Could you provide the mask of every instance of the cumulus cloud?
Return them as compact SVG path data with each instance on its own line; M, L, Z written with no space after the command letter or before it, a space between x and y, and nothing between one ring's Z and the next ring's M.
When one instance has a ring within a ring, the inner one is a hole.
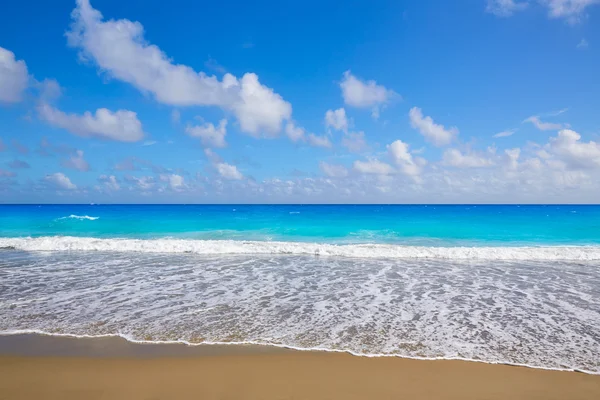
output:
M319 163L319 167L324 174L329 177L338 178L343 178L348 176L348 172L347 168L341 165L330 164L322 161Z
M493 166L495 161L483 154L479 154L474 152L466 152L464 153L457 149L452 148L446 150L443 155L443 164L449 166L460 168L480 168Z
M0 103L15 103L20 102L23 98L23 92L28 88L29 77L26 63L22 60L17 60L14 53L4 48L0 47Z
M388 103L393 98L398 96L394 91L377 84L374 80L363 81L355 76L349 71L344 72L340 86L345 104L357 108L370 108L372 111L372 115L376 120L379 116L380 108Z
M417 107L413 107L409 112L410 123L413 128L418 130L425 138L428 141L438 147L448 145L459 133L458 128L454 127L447 129L442 125L435 123L432 118L428 116L424 117L421 109Z
M49 124L53 126L61 128L81 137L96 138L127 142L135 142L141 140L144 135L141 122L139 121L135 112L124 110L120 110L113 112L105 108L100 108L93 114L88 111L81 115L73 114L68 114L46 103L41 103L38 107L38 112L41 118Z
M365 174L382 175L386 175L394 173L394 168L388 164L375 159L366 161L362 161L358 160L354 162L353 167L357 172Z
M146 191L151 190L155 185L156 182L153 176L146 176L138 177L129 175L125 176L125 177L125 181L136 186L139 190Z
M556 157L570 168L577 169L591 169L600 167L600 144L594 141L582 142L580 134L570 129L565 129L558 132L556 137L550 139L548 146L546 148L550 154Z
M195 126L188 125L185 130L188 135L192 137L199 138L204 146L221 148L227 145L225 141L227 121L226 119L222 119L217 127L211 123L204 123L203 125Z
M388 151L392 159L403 174L410 176L417 176L421 174L422 168L426 163L426 161L420 157L414 158L412 154L410 153L408 144L400 140L397 140L387 146Z
M161 174L160 176L160 180L167 183L170 189L174 191L180 191L185 188L184 179L181 175L175 174Z
M89 163L84 159L84 152L81 150L77 150L69 159L65 160L62 164L64 167L73 169L81 171L89 171L90 167Z
M102 184L102 186L105 190L112 191L116 191L120 190L120 185L118 181L118 178L113 175L103 175L105 174L98 176L98 182Z
M344 108L340 108L336 110L328 110L325 115L325 124L326 128L333 128L334 130L346 132L348 131L349 123L347 118L346 113Z
M518 166L518 161L521 153L521 149L519 148L514 148L510 149L506 149L504 152L505 154L505 160L504 158L506 168L510 170L516 170Z
M531 116L524 120L523 123L530 123L534 125L538 130L546 131L547 130L557 130L561 129L565 126L564 125L559 123L553 123L545 122L541 121L540 116Z
M237 168L235 165L227 164L229 163L220 162L215 165L215 167L220 176L225 179L232 180L239 180L243 179L243 175Z
M71 182L71 180L64 174L60 172L55 173L51 174L45 176L44 180L59 189L73 190L77 188L77 186Z
M282 122L291 118L292 106L270 88L261 84L256 73L246 73L239 79L230 74L225 74L222 80L194 70L190 67L182 64L176 64L158 47L145 41L143 24L125 19L104 21L101 13L90 5L89 0L77 0L77 5L72 14L73 22L71 29L67 34L69 45L78 48L82 58L93 62L104 72L116 79L129 83L143 92L152 94L159 102L175 106L217 106L234 114L238 120L241 131L256 137L275 137L281 129Z
M511 16L515 13L524 10L528 7L528 3L526 1L506 0L487 0L486 12L491 13L497 16L502 17L507 17Z
M331 148L332 144L328 137L324 136L318 136L312 133L311 133L307 136L307 140L308 144L314 147Z
M363 131L357 132L352 132L345 134L342 140L341 144L351 152L359 153L367 148L367 144L365 139L365 135Z
M297 142L305 139L305 132L304 128L297 126L296 125L293 121L291 121L287 123L285 128L285 132L289 139L293 142Z
M293 142L304 142L313 147L331 148L332 144L330 140L327 136L319 136L312 133L307 134L306 130L302 127L296 125L294 121L289 121L286 125L285 132L289 139Z
M62 89L59 84L55 79L45 79L41 82L35 84L39 90L39 95L41 101L48 102L58 99L62 94Z

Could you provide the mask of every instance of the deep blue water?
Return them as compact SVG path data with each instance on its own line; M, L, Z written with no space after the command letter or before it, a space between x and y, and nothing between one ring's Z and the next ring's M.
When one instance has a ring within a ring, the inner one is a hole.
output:
M443 245L587 245L600 243L600 206L589 205L182 205L1 205L0 210L0 237L12 237L69 236L107 238L160 238L265 240L331 243L385 243L434 246Z

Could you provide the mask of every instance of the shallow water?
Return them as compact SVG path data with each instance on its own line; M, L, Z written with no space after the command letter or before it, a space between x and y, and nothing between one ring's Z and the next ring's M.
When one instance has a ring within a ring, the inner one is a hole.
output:
M474 261L439 259L320 257L309 255L213 255L86 251L25 252L16 250L0 250L0 332L5 333L31 331L78 335L118 334L133 340L201 342L243 342L346 351L364 355L394 355L430 358L459 358L600 373L600 261L496 260Z
M146 239L161 239L166 238L214 240L240 240L333 243L341 244L378 243L417 246L497 246L600 245L600 206L562 205L354 205L70 205L0 205L0 237L72 236L77 237Z

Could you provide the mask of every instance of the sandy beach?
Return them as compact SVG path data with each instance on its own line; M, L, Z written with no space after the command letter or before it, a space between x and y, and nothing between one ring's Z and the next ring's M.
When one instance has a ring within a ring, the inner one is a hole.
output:
M458 361L424 361L396 358L367 358L335 353L303 352L251 346L201 346L134 344L118 338L85 339L61 338L33 335L0 337L0 399L367 399L595 399L600 398L600 376L571 372L552 371L510 366Z

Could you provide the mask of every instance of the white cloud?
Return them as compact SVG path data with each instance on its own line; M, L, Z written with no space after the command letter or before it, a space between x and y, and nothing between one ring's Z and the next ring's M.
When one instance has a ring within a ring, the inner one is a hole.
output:
M497 16L501 17L505 17L512 16L516 12L522 11L528 7L528 3L526 1L506 0L487 0L486 12L491 13Z
M322 161L319 163L319 167L323 173L329 177L338 178L343 178L348 175L348 171L343 165L339 165L331 164Z
M84 152L81 150L77 150L74 155L72 155L69 159L65 160L62 164L64 167L73 169L81 171L89 171L90 167L88 162L84 158Z
M276 93L271 89L259 83L257 75L252 73L246 73L239 82L240 89L238 94L239 98L231 106L239 121L241 130L250 134L255 137L274 137L280 130L282 121L291 119L292 109L291 104L283 100L281 96Z
M121 188L118 182L118 179L113 175L108 176L103 174L98 177L98 182L102 183L104 188L109 191L117 191Z
M139 121L135 112L124 110L120 110L113 112L105 108L100 108L93 114L88 111L82 115L72 114L68 114L45 103L41 103L38 107L38 112L41 118L51 125L64 129L78 136L99 138L127 142L135 142L141 140L144 135L141 122Z
M505 152L505 164L508 169L513 170L517 169L518 165L518 161L521 153L521 149L519 148L515 148L511 149L506 149Z
M336 130L340 131L347 132L349 125L345 110L344 108L340 108L336 110L328 110L325 114L325 124L326 128L330 127Z
M581 39L581 41L577 44L576 48L579 49L587 49L589 45L586 39Z
M67 33L69 44L80 49L80 56L84 59L94 61L100 69L116 79L129 83L145 93L150 93L161 103L177 106L217 106L234 113L239 122L241 131L255 137L276 136L281 129L282 122L291 118L292 106L271 89L261 84L256 74L246 73L239 79L230 74L225 74L221 82L214 76L208 76L202 72L197 72L188 66L174 63L160 48L147 42L144 38L144 30L142 24L124 19L104 21L101 13L90 5L89 0L77 0L77 6L72 14L73 22L71 30Z
M318 136L312 133L310 133L307 137L307 141L310 146L316 147L331 148L332 144L329 139L325 136Z
M549 143L546 147L549 152L563 162L569 167L575 169L590 169L600 167L600 143L592 141L586 143L580 141L581 137L577 132L569 129L565 129L558 132L558 134L555 138L551 138Z
M14 53L4 48L0 47L0 103L15 103L21 101L23 97L23 93L28 86L29 77L26 63L22 60L16 60Z
M239 180L243 179L242 173L238 170L236 166L222 162L215 165L215 166L220 176L226 179L231 180Z
M175 174L161 174L160 176L160 180L164 182L167 182L170 188L171 189L175 191L179 191L183 189L185 187L184 183L184 179L182 176Z
M359 152L367 148L367 144L365 139L365 135L363 131L353 132L344 135L342 139L342 145L346 148L351 152Z
M541 0L541 2L547 6L550 19L551 18L565 18L568 22L573 24L578 23L585 14L585 9L593 5L599 4L600 0Z
M159 142L152 140L148 140L150 141L146 141L142 143L142 146L146 147L151 146L152 146L158 143Z
M541 121L540 117L538 116L531 116L523 121L523 123L527 123L528 122L532 124L538 129L543 131L550 130L557 130L561 129L565 126L564 125L559 123L553 123L545 122Z
M292 142L296 142L305 139L305 132L304 128L296 126L294 122L293 121L289 121L286 125L285 130L285 132L288 137Z
M413 107L409 112L410 123L413 128L418 130L426 139L428 141L438 147L448 145L459 133L458 128L454 127L447 129L442 125L435 123L432 118L428 116L424 117L421 109L417 107Z
M52 101L58 98L62 95L62 89L59 83L54 79L45 79L41 82L35 84L39 90L39 95L41 100L45 102Z
M155 184L155 180L154 177L150 176L137 177L133 176L127 176L126 175L125 180L136 185L139 189L143 191L147 191L153 188Z
M207 147L214 147L221 148L227 145L225 141L227 121L226 119L222 119L217 127L211 123L206 123L200 126L192 126L188 125L185 130L188 135L192 137L200 138L203 145Z
M209 148L205 148L204 151L204 153L209 161L214 164L216 164L222 162L222 161L219 155L217 154Z
M452 148L446 150L443 155L442 163L445 165L454 167L459 168L479 168L490 167L494 165L494 161L490 158L482 154L478 154L473 152L469 152L463 153L457 149Z
M427 162L422 158L414 159L409 150L409 145L401 140L397 140L387 146L388 151L392 159L403 174L410 176L417 176L421 174L422 168Z
M498 133L492 136L495 138L498 138L511 136L518 130L516 129L510 129Z
M358 160L354 162L353 167L358 172L365 174L382 175L386 175L394 173L394 170L392 166L388 164L375 159L366 161L362 161Z
M58 188L63 189L72 190L77 188L77 186L71 182L71 180L63 173L58 172L51 174L45 176L44 180L52 184Z
M386 104L393 98L398 96L394 91L377 84L374 80L363 81L353 75L350 71L345 71L340 86L342 90L342 94L345 104L357 108L368 108L372 109L372 115L376 120L379 115L379 109Z

